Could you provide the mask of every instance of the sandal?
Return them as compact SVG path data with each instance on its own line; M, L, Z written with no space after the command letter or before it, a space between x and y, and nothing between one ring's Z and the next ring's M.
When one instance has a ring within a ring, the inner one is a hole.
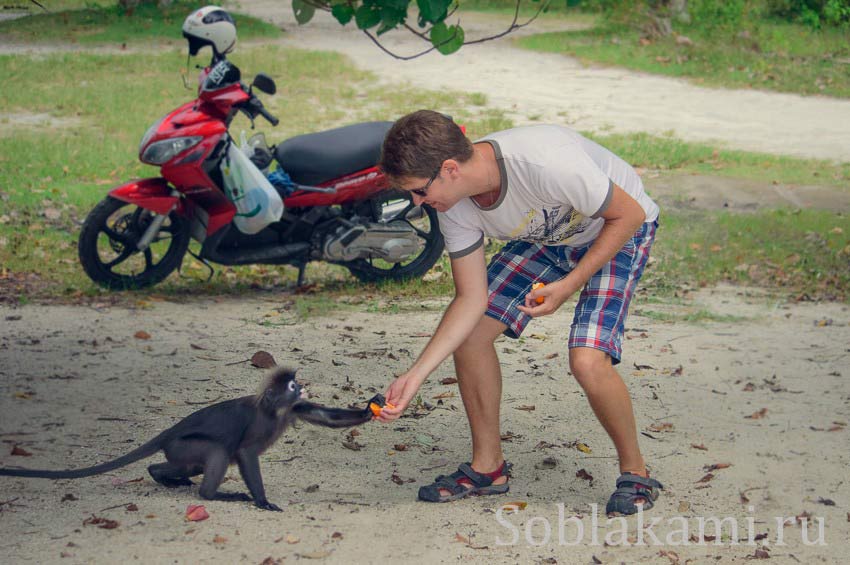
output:
M509 489L508 483L493 485L494 480L504 476L509 478L512 465L505 460L498 469L491 473L479 473L473 470L469 463L461 464L456 472L448 476L442 475L438 476L433 484L420 487L418 494L420 500L428 502L447 502L464 498L473 495L488 495L508 493ZM440 489L448 491L450 495L441 495Z
M606 506L606 515L631 515L637 513L639 505L645 511L651 509L663 488L662 484L657 480L627 472L622 474L616 481L616 490L611 496ZM636 500L642 498L644 502L636 505Z

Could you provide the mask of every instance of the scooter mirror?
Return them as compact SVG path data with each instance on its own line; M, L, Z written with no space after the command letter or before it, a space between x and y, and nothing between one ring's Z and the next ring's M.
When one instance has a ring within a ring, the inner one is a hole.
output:
M276 85L273 79L267 75L263 73L258 73L255 77L253 81L252 86L265 93L271 95L275 94L276 90Z

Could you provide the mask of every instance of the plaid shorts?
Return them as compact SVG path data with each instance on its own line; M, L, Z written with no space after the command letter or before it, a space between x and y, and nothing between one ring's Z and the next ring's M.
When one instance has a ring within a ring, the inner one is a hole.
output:
M575 311L568 343L569 348L588 347L604 351L611 356L614 365L620 362L625 321L630 300L647 261L658 225L658 221L645 223L612 259L590 278L581 293ZM534 282L552 283L562 278L572 270L590 247L548 246L516 240L509 242L492 258L488 267L489 300L486 314L508 326L504 333L507 337L518 338L531 318L516 308L522 305Z

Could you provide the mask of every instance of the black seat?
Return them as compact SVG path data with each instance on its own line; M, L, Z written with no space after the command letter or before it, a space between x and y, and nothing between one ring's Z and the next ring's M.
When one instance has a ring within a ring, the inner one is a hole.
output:
M360 123L322 132L302 135L286 140L277 145L275 149L275 157L282 167L296 183L315 186L338 177L377 165L383 140L393 121Z

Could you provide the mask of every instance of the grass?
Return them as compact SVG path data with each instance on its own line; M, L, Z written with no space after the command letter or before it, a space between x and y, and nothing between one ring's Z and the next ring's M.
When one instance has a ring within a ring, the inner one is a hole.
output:
M720 315L705 309L694 310L685 312L664 312L652 310L641 309L633 311L635 315L646 317L653 320L665 322L681 322L697 324L701 324L709 322L722 323L733 323L742 321L748 319L744 317L728 315Z
M686 78L703 85L736 88L748 88L804 94L819 94L845 98L850 97L850 41L846 30L827 28L817 31L802 25L761 21L743 35L728 31L706 30L695 27L680 28L679 32L691 40L692 44L678 43L675 35L652 40L645 39L639 31L603 24L589 30L538 34L516 40L518 45L532 50L560 53L577 57L585 62L617 66L656 74Z
M80 221L110 187L125 179L158 174L155 169L137 162L137 142L153 120L195 95L184 88L180 75L185 67L184 51L175 49L141 57L88 53L0 56L0 71L14 88L6 89L0 103L0 293L10 292L23 300L52 296L107 296L85 277L75 256ZM774 210L745 215L666 213L643 284L657 293L666 293L680 285L709 285L724 281L763 285L791 294L847 299L850 286L850 224L846 216L827 211L795 211ZM471 138L514 125L503 112L489 108L484 93L428 92L411 86L391 89L376 86L372 74L354 69L343 56L266 46L239 50L232 58L248 78L256 71L265 71L278 80L278 95L264 98L269 109L282 120L276 129L259 122L272 143L292 135L370 119L391 119L421 107L441 109L466 125ZM750 177L786 183L848 185L850 165L754 154L683 142L670 137L632 134L593 137L639 167L664 171ZM444 273L435 281L364 285L353 280L343 267L312 263L307 274L313 285L294 297L280 318L262 321L269 324L288 324L292 316L304 317L354 305L376 311L406 311L396 300L442 298L453 291L446 257L434 269ZM199 294L237 293L292 286L296 272L293 267L255 266L217 269L216 277L206 283L207 269L187 259L182 275L174 275L150 292L187 299ZM55 123L26 126L15 120L44 114ZM236 133L251 126L241 117L231 128ZM27 286L28 273L33 273L39 284ZM126 294L144 300L150 293Z
M156 40L167 45L184 45L185 41L180 34L182 23L191 10L200 7L199 2L175 1L169 8L160 9L154 4L142 4L131 13L127 13L115 3L101 2L97 3L69 2L45 3L50 12L46 13L36 10L30 10L32 16L0 23L0 33L16 41L29 42L59 41L86 44L109 44L118 45ZM245 15L235 14L240 40L278 37L282 33L273 25Z

